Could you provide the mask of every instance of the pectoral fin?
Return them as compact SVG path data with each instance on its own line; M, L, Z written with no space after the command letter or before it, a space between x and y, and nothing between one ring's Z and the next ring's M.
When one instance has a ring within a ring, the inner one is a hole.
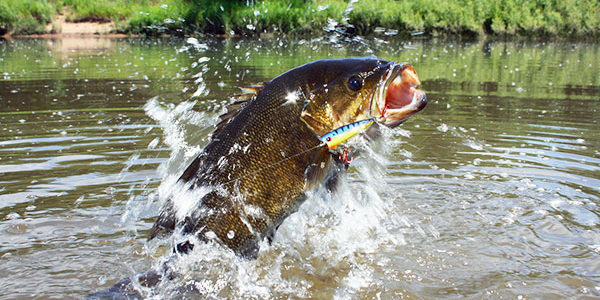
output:
M305 175L306 181L305 188L308 189L320 184L323 180L327 172L331 158L331 154L326 144L318 149L311 162L305 171Z

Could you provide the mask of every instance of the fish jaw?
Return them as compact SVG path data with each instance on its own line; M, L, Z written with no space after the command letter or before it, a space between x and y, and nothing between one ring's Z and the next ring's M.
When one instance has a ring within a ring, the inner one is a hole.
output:
M425 93L417 88L421 83L415 70L410 64L395 64L386 75L382 81L375 96L377 99L373 102L377 104L373 112L378 113L377 121L391 128L396 127L423 109L427 103L427 98Z

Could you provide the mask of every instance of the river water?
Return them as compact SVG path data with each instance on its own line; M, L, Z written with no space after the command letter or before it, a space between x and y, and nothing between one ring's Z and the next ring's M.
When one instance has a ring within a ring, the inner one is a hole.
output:
M227 39L201 38L197 40L141 39L20 39L0 42L0 292L1 299L44 298L79 298L114 284L118 280L161 264L170 253L169 239L146 242L147 235L160 206L161 197L195 154L201 150L230 95L239 92L238 86L266 81L291 68L319 58L376 55L386 59L413 63L430 103L420 114L391 132L372 149L356 159L338 194L314 192L304 205L281 226L272 245L263 244L257 260L243 260L215 245L206 245L176 265L182 277L142 294L159 298L184 297L190 285L209 298L419 299L424 298L600 298L600 46L586 43L447 42L418 39L400 40L383 35L347 43L331 38L305 39Z

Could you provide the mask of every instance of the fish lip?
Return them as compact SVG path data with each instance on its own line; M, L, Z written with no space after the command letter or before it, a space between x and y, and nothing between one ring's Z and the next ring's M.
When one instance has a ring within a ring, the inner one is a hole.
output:
M393 128L401 124L409 118L423 109L427 103L427 96L423 91L416 89L416 85L409 88L413 93L413 100L408 104L398 108L389 108L386 103L387 93L389 87L402 73L405 69L412 66L407 63L392 63L382 77L373 96L371 107L371 114L378 122L383 124L388 127Z
M414 101L410 106L399 109L388 109L385 113L386 115L380 117L383 119L382 123L388 127L393 128L403 123L408 119L419 112L426 106L427 102L427 97L425 93L423 93L423 96L415 102ZM391 118L394 114L397 115L402 115L402 117L397 119Z

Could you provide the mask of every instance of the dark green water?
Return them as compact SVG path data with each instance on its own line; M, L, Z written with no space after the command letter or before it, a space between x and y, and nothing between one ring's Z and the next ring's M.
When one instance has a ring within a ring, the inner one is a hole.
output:
M180 263L180 272L190 275L173 285L192 283L209 296L231 298L460 298L538 298L551 299L600 297L600 48L598 44L514 43L399 41L384 36L349 44L317 40L243 39L200 39L196 46L183 40L129 40L85 39L0 41L0 275L0 299L81 297L157 264L166 256L168 241L146 243L146 235L158 211L160 195L206 142L228 95L239 92L236 87L268 80L291 68L319 58L376 55L386 59L413 63L430 103L424 111L388 135L377 151L357 159L340 194L313 196L282 225L272 246L264 246L257 261L242 261L214 245ZM172 286L153 292L173 298Z

